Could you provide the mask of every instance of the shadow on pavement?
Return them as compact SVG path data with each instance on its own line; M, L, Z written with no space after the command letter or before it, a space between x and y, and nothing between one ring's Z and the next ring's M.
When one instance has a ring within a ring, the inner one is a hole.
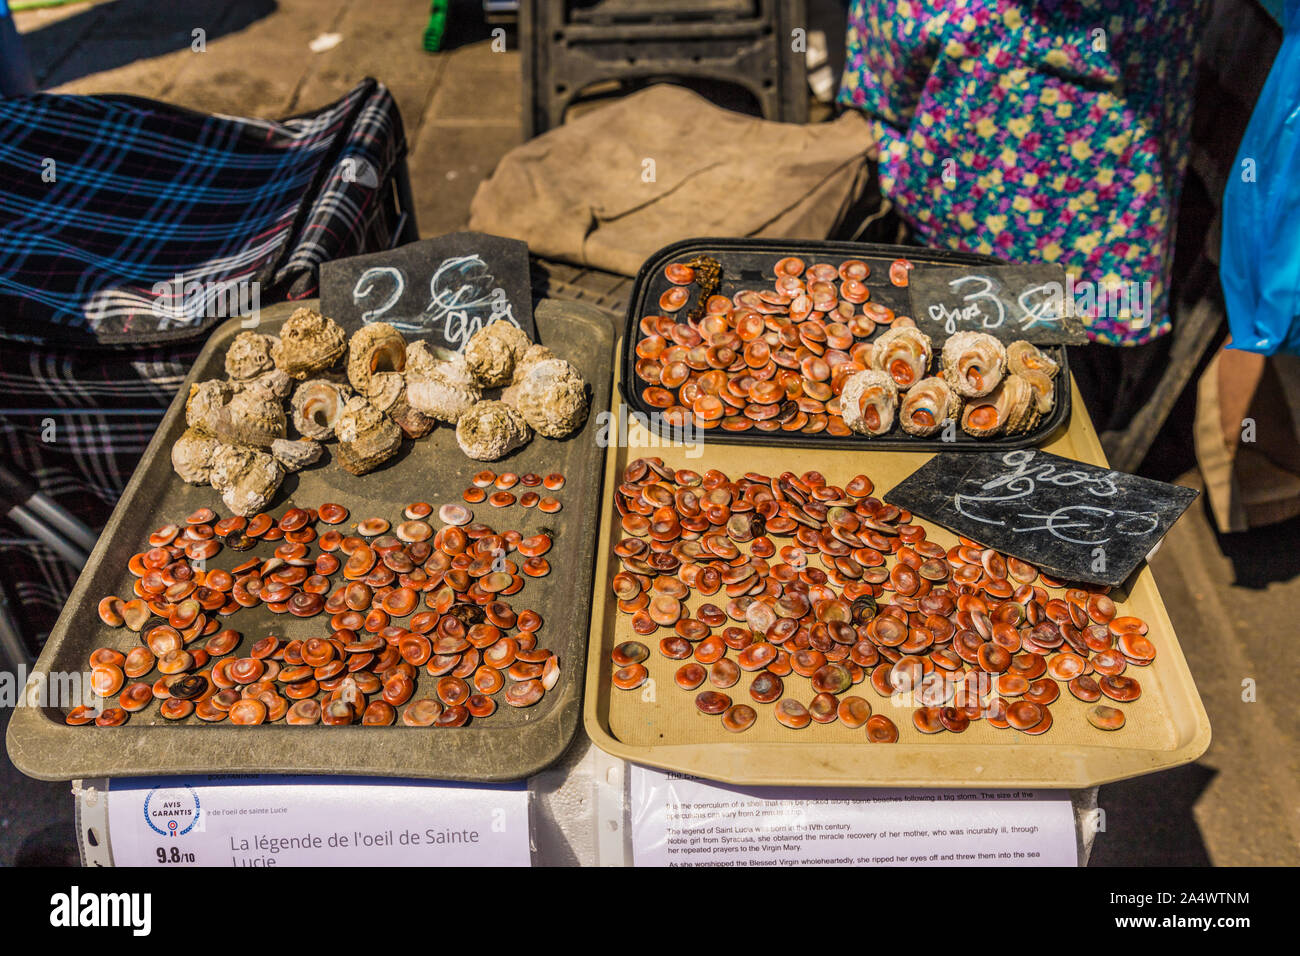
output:
M69 782L38 781L24 775L13 766L6 753L0 753L0 866L33 865L55 866L64 865L75 866L81 863L76 841L74 802ZM0 740L4 737L12 711L6 708L0 719Z
M440 50L446 51L491 38L492 33L486 19L481 2L477 0L450 0L445 30ZM512 25L506 28L511 35L516 34L516 27ZM512 40L510 47L515 46Z
M1212 515L1207 513L1207 519L1222 552L1232 563L1234 574L1233 585L1253 589L1263 589L1275 582L1291 580L1300 574L1300 551L1295 544L1300 538L1300 517L1283 522L1236 533L1224 534L1218 531Z
M13 859L13 866L66 867L77 867L81 866L79 853L74 840L69 839L72 828L69 824L55 824L30 834L19 848Z
M118 0L112 4L97 5L22 36L23 41L41 90L53 87L90 75L192 47L195 29L202 29L205 44L225 35L240 31L277 10L277 0L202 0L192 3L161 3L156 0Z
M1211 860L1193 815L1193 807L1218 772L1194 762L1180 768L1100 787L1097 804L1105 813L1106 832L1097 834L1088 866L1212 866Z

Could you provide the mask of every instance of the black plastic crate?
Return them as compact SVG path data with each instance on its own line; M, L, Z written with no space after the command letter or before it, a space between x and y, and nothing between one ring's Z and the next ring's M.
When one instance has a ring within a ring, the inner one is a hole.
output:
M740 89L751 98L759 113L768 120L802 123L809 119L805 55L792 49L792 30L808 28L804 0L606 0L596 3L567 0L523 0L520 6L520 34L523 57L524 133L530 138L562 124L567 109L590 91L616 84L624 93L638 86L664 81L718 88Z
M723 269L718 293L729 297L741 289L771 286L776 261L787 256L799 256L809 265L823 261L837 263L850 258L863 260L872 267L867 282L872 300L904 315L911 311L908 289L894 286L887 278L890 262L904 257L921 269L927 264L944 266L1002 264L999 259L975 254L906 246L880 245L833 241L703 238L682 241L659 250L643 264L635 280L629 304L622 348L620 392L629 410L646 416L659 437L680 442L688 439L686 432L663 423L658 410L643 400L641 382L635 373L636 346L642 336L639 326L643 315L663 314L658 305L660 295L671 286L664 274L665 266L703 255L719 260ZM860 436L838 437L824 433L743 431L733 433L714 427L703 431L705 441L732 444L767 444L786 447L928 452L1013 450L1038 445L1069 420L1071 405L1071 380L1065 347L1039 346L1059 364L1055 405L1036 428L1019 435L977 439L959 429L953 441L909 436L896 424L888 435L875 438ZM697 303L697 291L692 287L692 298L675 315L680 323ZM935 367L943 343L935 342Z

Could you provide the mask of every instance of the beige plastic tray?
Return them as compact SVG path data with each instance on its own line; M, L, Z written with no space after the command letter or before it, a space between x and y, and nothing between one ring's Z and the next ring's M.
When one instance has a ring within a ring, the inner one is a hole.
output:
M7 728L8 753L14 765L29 776L47 780L220 772L347 774L476 781L517 780L534 774L559 758L578 729L581 674L597 525L594 503L600 493L601 465L594 414L579 433L564 441L537 439L491 466L494 471L565 473L564 510L553 516L515 506L501 511L476 505L480 519L531 534L544 525L558 533L549 558L555 571L522 593L543 618L542 640L562 662L559 683L537 706L519 709L501 704L491 718L456 729L270 724L254 727L202 723L195 717L168 723L152 704L120 727L65 726L62 712L54 707L18 706ZM242 328L235 318L214 331L174 400L75 587L33 671L33 678L50 687L49 674L79 672L93 649L102 645L125 652L141 638L126 629L109 629L99 621L95 608L101 596L130 594L133 579L125 565L149 532L167 519L207 507L229 514L212 488L185 485L172 471L169 448L185 427L184 405L190 383L221 376L226 348ZM367 476L351 476L331 458L289 477L269 512L279 517L291 506L337 501L352 511L344 530L368 514L393 518L410 500L459 501L461 492L485 465L461 454L452 429L440 426L423 440L405 443L401 454ZM571 360L592 383L592 403L607 404L613 337L603 313L584 304L542 300L534 312L541 339ZM243 647L269 632L293 641L329 632L328 615L305 619L274 614L259 604L227 619L245 635ZM298 305L315 306L312 301L272 306L263 312L260 331L273 333ZM244 557L224 550L213 565L227 569ZM416 694L428 693L428 679L422 674ZM266 557L266 548L246 553Z
M694 449L664 441L630 423L626 448L611 444L607 454L584 708L585 728L595 743L611 754L638 763L741 785L924 787L1086 787L1173 767L1197 759L1210 745L1209 722L1148 565L1141 565L1128 590L1111 592L1121 613L1143 617L1159 653L1151 666L1129 669L1144 689L1139 701L1123 705L1128 723L1120 732L1100 732L1085 721L1086 705L1065 692L1051 707L1054 725L1045 735L1033 737L974 721L963 734L921 735L911 724L912 707L896 707L864 681L851 690L899 725L900 741L891 745L868 744L863 729L851 730L838 723L791 730L775 722L771 705L754 705L748 693L749 673L726 694L759 710L757 723L739 736L723 730L720 719L698 713L693 692L682 691L672 678L680 662L664 659L656 647L666 628L648 638L638 638L612 598L610 582L621 566L611 547L624 536L611 498L628 460L659 455L670 467L701 471L714 467L732 476L751 470L770 475L816 469L838 485L860 472L869 475L880 496L932 457L924 453L797 449L713 444ZM1076 389L1072 388L1074 411L1069 429L1059 429L1041 446L1052 453L1104 466L1105 456ZM620 641L638 639L650 646L650 681L634 691L613 688L610 651ZM784 679L787 694L806 703L813 695L809 680L792 674ZM957 543L953 533L923 521L929 537L947 547ZM687 602L692 612L701 600L694 593Z

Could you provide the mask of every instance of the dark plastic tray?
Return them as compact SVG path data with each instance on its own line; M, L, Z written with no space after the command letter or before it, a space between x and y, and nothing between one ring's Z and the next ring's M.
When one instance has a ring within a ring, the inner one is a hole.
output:
M287 726L282 723L253 727L203 724L194 717L169 724L152 704L120 727L66 726L57 707L17 706L7 728L8 751L13 764L27 775L46 780L200 773L300 773L366 775L490 782L522 779L560 758L577 730L589 624L604 453L596 440L597 412L609 407L612 385L608 371L615 347L607 317L588 305L544 300L534 312L540 338L578 367L591 385L592 412L582 430L563 442L539 437L489 468L498 471L566 474L562 511L551 516L516 506L498 512L484 505L474 507L486 522L508 523L528 536L546 525L556 532L551 575L531 582L520 597L543 616L542 643L560 656L560 682L534 707L518 709L501 704L492 717L461 728ZM102 645L125 651L141 641L136 633L102 625L95 610L102 595L129 595L133 579L125 564L153 528L203 506L229 514L213 488L186 485L172 471L169 449L184 428L184 403L191 382L222 376L225 350L242 326L232 319L213 333L168 411L95 548L33 670L33 678L84 669L91 650ZM289 477L268 510L277 517L296 503L306 506L337 500L352 511L345 528L371 513L392 519L410 501L459 502L473 475L486 466L461 454L451 427L442 425L418 442L406 441L398 458L362 478L348 474L335 461L337 445L329 445L328 459ZM246 637L273 632L289 640L328 632L328 617L304 619L275 615L259 604L227 619ZM298 303L263 310L259 332L275 333ZM224 550L213 561L213 567L228 568L247 555ZM419 694L431 688L422 674Z
M666 265L704 254L719 260L723 269L719 294L730 296L740 289L772 284L776 260L794 254L809 263L857 258L872 266L867 282L873 302L882 303L902 315L911 311L908 290L894 286L887 279L889 263L903 256L920 268L927 264L945 266L999 263L999 259L975 254L913 247L830 241L704 238L681 241L662 248L644 263L636 278L629 304L621 358L620 391L628 408L647 417L658 411L641 398L641 383L635 372L635 348L642 336L638 325L645 314L663 314L658 305L659 296L670 286L662 271ZM823 432L817 434L749 431L734 433L715 428L704 432L704 441L731 444L768 444L788 447L907 451L990 451L1019 449L1040 444L1069 420L1071 395L1067 354L1064 347L1042 346L1060 365L1055 406L1035 429L1020 435L978 440L959 430L954 441L908 436L897 424L889 434L878 438L833 436ZM682 430L666 425L656 415L648 427L665 439L681 442L688 437ZM692 286L692 299L676 314L681 322L696 303L696 289Z

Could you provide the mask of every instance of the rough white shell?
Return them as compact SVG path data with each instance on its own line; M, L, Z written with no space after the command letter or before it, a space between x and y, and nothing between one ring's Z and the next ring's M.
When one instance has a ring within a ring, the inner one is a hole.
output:
M323 447L318 441L307 438L296 440L278 439L271 444L271 452L278 462L289 472L295 472L317 461L323 453Z
M901 390L908 388L927 376L932 358L932 347L930 337L914 328L900 327L896 324L874 341L871 357L871 369L890 373L890 366L899 358L904 359L914 372L912 382L902 383L895 380L895 385Z
M230 378L239 381L252 379L275 368L270 352L274 341L271 337L252 331L243 331L234 338L227 350L225 358L225 371Z
M212 485L221 495L224 503L234 514L247 517L266 510L283 480L284 471L276 459L263 450L244 446L221 444L214 455L210 478Z
M951 388L964 398L977 398L989 395L1002 379L1005 373L1007 356L1006 349L998 339L986 333L970 331L961 331L953 335L945 342L942 352L945 379Z
M470 458L485 461L496 460L531 441L532 433L531 428L519 413L501 401L486 400L475 404L460 417L456 429L457 441L462 451Z
M587 385L580 372L566 360L555 358L539 358L522 365L523 373L514 384L503 392L502 400L520 413L528 424L539 433L550 438L565 438L585 422L588 410Z
M315 311L307 308L298 308L281 327L279 341L272 346L271 354L276 366L299 381L331 367L342 355L346 347L345 333L337 323Z
M408 350L405 376L407 401L416 409L446 423L455 424L461 415L481 399L482 395L465 365L463 358L458 357L452 361L440 361L433 357L422 341L413 344Z
M213 435L218 414L235 392L230 384L221 380L209 380L192 385L186 403L186 424Z
M467 343L464 352L466 366L480 387L489 388L508 385L512 379L515 365L523 356L532 343L524 332L514 324L505 320L499 320L479 330Z
M397 454L401 446L402 433L396 424L362 397L356 396L347 401L335 427L336 435L339 439L338 458L341 465L354 475L365 474Z
M219 410L212 423L212 433L224 442L269 448L273 441L286 435L287 423L282 404L279 399L259 389L241 391L233 395L227 404Z
M209 483L213 457L220 443L215 438L194 428L188 428L174 444L171 450L171 458L176 474L188 483L201 485Z
M942 428L944 422L955 418L960 414L961 402L953 390L943 378L938 376L929 376L910 388L901 402L899 415L900 425L905 432L920 437L929 437ZM933 425L923 425L913 417L916 411L922 408L928 409L935 419Z
M893 377L883 371L870 369L855 373L846 379L840 397L841 414L846 425L856 433L877 436L887 433L893 426L899 398L898 389ZM878 429L870 429L862 416L861 403L870 389L879 389L879 394L875 403L880 420Z

